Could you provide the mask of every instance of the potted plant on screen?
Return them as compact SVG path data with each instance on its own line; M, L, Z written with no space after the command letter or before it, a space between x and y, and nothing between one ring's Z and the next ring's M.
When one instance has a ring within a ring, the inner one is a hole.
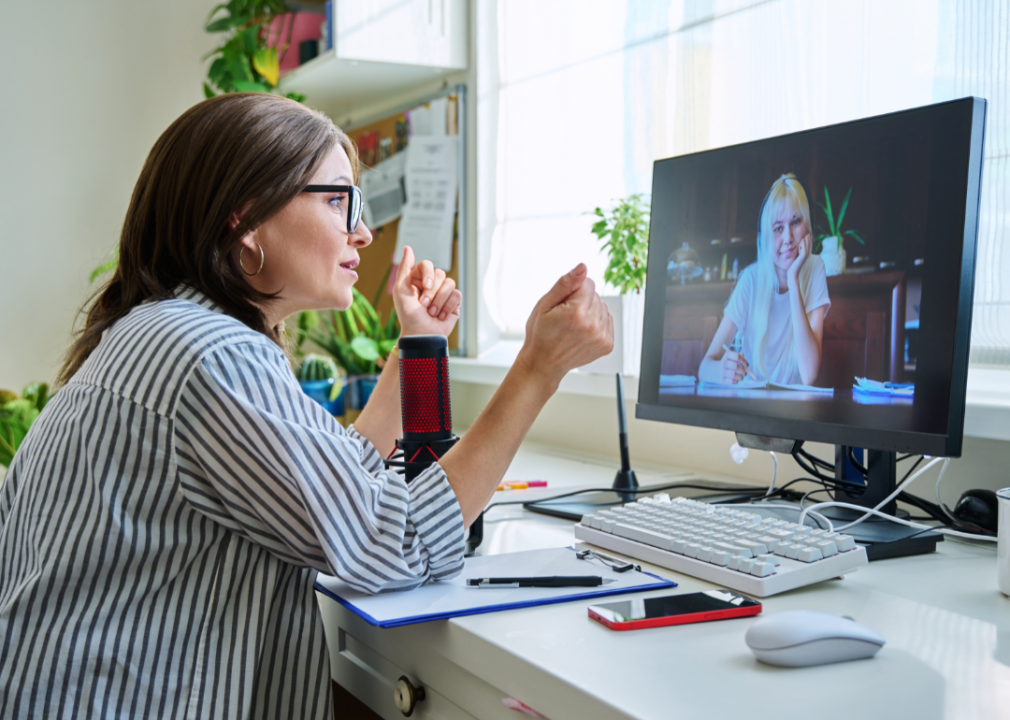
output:
M353 422L366 403L378 379L378 373L384 366L389 354L396 345L400 330L395 310L391 310L388 318L384 323L373 305L357 289L353 289L353 301L350 308L344 311L331 310L329 320L321 322L306 332L307 338L332 357L336 364L347 373L345 397L345 417L347 422Z
M843 244L845 236L849 236L864 246L865 242L856 230L842 230L842 225L852 191L852 186L847 192L838 213L837 220L834 215L828 190L825 185L824 191L825 203L818 203L826 215L828 224L828 232L821 232L817 237L811 252L815 254L819 254L824 262L827 276L841 275L845 270L846 264L846 254Z
M644 287L647 269L650 205L642 194L634 194L619 200L608 210L597 207L590 214L598 218L590 230L601 242L608 256L608 264L604 274L607 284L618 290L619 294L601 296L614 319L614 349L610 354L583 367L582 371L600 373L617 373L636 376L639 372L644 308Z

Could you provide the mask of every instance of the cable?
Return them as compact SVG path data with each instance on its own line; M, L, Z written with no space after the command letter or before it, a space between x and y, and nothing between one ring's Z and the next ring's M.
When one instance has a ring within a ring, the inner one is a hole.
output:
M808 492L801 498L799 506L801 510L803 509L806 499L811 495L815 493L826 492L830 492L829 488L818 488Z
M543 505L565 498L587 493L604 492L626 495L648 494L665 490L681 488L704 490L717 494L738 495L742 493L759 497L765 491L759 487L751 488L729 489L724 487L720 488L689 483L672 483L664 486L656 486L642 487L632 490L616 490L612 487L600 488L588 488L552 496L538 500L521 500L498 502L494 503L493 507L518 504Z
M776 454L770 451L769 452L773 460L774 467L773 468L773 477L767 493L766 493L765 497L772 495L775 490L775 486L777 478L778 468L778 462Z
M934 489L936 502L942 512L952 521L956 524L960 522L946 506L940 498L940 486L943 479L943 472L941 472Z
M832 530L832 525L829 519L817 512L812 510L812 508L808 508L807 510L803 511L803 515L808 514L818 522L818 527L824 529L825 525L828 530ZM759 507L766 508L770 507L777 508L783 508L793 510L797 510L797 506L791 505L764 503ZM804 524L805 517L801 517L797 524L802 525ZM820 521L822 521L826 524L822 526Z
M868 471L860 462L856 460L853 447L849 446L847 449L847 457L852 466L858 470L864 477L864 478L868 476Z
M844 526L839 531L852 527L862 522L881 508L885 506L899 494L903 489L936 463L943 461L944 465L941 471L941 477L949 462L949 458L934 458L927 465L917 472L903 481L891 494L878 504L871 510L847 503L831 502L819 503L811 507L811 509L817 507L853 507L859 510L866 510L866 514L862 517ZM800 525L805 514L809 510L804 510L801 514Z
M814 508L837 507L843 507L866 512L862 517L837 529L828 521L830 529L834 532L841 532L863 522L872 514L894 522L910 527L932 530L951 536L991 542L996 542L996 538L973 533L968 533L957 531L942 527L930 528L883 513L878 509L884 506L897 496L901 491L938 462L943 462L938 481L938 486L950 462L950 458L934 458L920 470L899 485L894 492L872 509L867 509L853 504L837 502L829 502L819 503L801 511L799 522L802 526L806 514L814 512Z

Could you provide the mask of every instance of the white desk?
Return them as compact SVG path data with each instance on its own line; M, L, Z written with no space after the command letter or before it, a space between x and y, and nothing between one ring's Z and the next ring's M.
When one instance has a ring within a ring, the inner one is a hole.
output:
M1010 719L1010 601L995 589L995 551L948 541L933 555L876 562L843 578L764 599L765 613L808 608L852 617L886 636L886 647L873 660L789 670L758 664L742 640L751 618L627 632L613 632L588 619L584 602L465 617L387 630L372 627L328 598L319 597L330 647L332 677L388 720L404 717L393 707L393 684L405 673L427 692L412 718L521 718L501 704L502 698L515 697L553 720L572 718L697 718L708 720L763 717L833 719ZM571 522L500 507L486 514L483 553L561 546L574 542ZM553 489L564 484L610 485L615 469L575 461L524 446L507 478L548 479ZM680 582L674 593L710 589L713 585L651 565L647 569ZM659 483L664 477L639 472L643 484Z

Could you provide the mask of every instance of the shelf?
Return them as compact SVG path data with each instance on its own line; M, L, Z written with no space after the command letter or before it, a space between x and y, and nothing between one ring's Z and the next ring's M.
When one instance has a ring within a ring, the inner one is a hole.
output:
M453 69L338 58L335 50L330 50L287 74L280 81L281 92L298 92L306 95L308 104L325 112L338 123L347 116L401 94L423 89L458 71Z

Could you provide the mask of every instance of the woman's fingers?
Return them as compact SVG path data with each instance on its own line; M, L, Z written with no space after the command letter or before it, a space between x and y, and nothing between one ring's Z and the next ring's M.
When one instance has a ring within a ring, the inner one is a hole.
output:
M454 289L447 300L442 307L442 309L438 317L440 321L447 319L449 316L454 315L458 316L462 297L460 291Z
M411 284L415 286L419 293L419 300L422 306L427 307L430 305L437 288L435 281L436 271L430 260L421 260L414 268L411 274Z
M434 295L428 307L429 314L433 317L439 316L444 310L444 307L455 289L455 281L451 278L446 278L444 272L436 269Z

